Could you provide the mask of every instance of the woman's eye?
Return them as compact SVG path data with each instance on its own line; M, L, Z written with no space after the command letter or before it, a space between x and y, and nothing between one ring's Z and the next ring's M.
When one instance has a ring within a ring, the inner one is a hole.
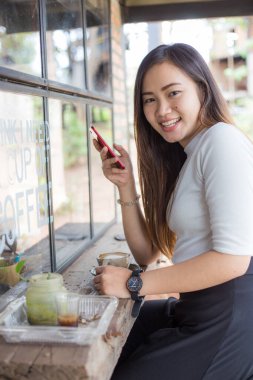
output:
M174 97L178 95L180 92L181 91L173 91L169 93L169 95L170 97Z
M156 100L153 98L145 98L147 99L143 99L143 104L147 104L152 102Z

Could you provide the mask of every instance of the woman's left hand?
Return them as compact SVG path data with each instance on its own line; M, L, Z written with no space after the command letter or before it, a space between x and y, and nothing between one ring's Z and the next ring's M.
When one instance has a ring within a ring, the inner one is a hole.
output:
M132 272L129 269L108 265L106 266L102 266L96 267L96 271L97 275L94 278L94 284L97 291L101 294L115 296L119 298L130 298L130 294L126 287L126 283Z

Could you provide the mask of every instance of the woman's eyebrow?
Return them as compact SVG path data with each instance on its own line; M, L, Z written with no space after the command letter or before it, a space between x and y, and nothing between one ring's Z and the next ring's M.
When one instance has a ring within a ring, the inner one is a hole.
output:
M142 96L147 95L152 95L154 93L152 92L142 92L141 96L142 94Z
M174 82L172 83L171 83L162 87L161 90L163 91L167 89L172 86L179 85L180 85L182 84L178 82Z
M178 82L175 82L168 84L162 87L161 90L163 91L173 86L177 85L181 85L182 84ZM147 95L151 95L154 93L150 91L145 91L147 92L142 92L141 96L142 94L142 96Z

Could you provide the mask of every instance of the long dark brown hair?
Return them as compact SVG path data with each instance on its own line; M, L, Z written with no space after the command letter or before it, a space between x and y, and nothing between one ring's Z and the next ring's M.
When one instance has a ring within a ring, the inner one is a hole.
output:
M175 241L175 235L168 227L166 220L166 212L167 206L172 196L179 173L186 158L185 152L179 143L168 143L154 130L148 122L144 114L142 100L142 90L144 77L147 72L152 66L165 62L169 62L175 65L190 77L197 85L200 90L201 95L201 108L199 114L199 120L202 127L210 127L218 122L233 123L226 103L206 63L200 54L192 47L186 44L177 43L172 45L161 45L148 53L141 63L136 76L134 98L134 113L135 135L138 158L138 169L145 216L149 234L154 246L167 256L172 258Z

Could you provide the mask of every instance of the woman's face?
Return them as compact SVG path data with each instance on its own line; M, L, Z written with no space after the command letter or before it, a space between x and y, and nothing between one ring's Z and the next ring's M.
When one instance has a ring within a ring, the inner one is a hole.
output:
M151 125L166 141L171 143L179 142L184 148L189 142L202 128L199 121L199 113L201 106L199 90L194 81L185 73L176 66L169 62L164 62L153 66L146 72L144 77L142 91L143 111L147 120Z

